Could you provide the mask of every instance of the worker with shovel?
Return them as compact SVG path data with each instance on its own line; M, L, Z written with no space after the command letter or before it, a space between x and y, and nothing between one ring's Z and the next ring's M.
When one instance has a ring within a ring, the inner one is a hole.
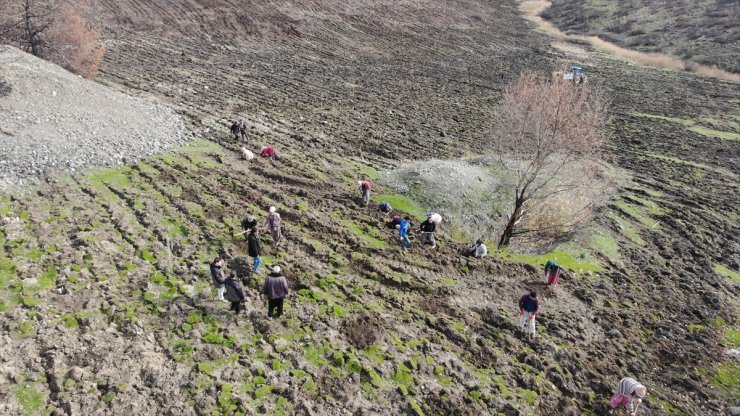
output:
M241 223L241 227L243 231L238 233L233 236L236 237L240 235L247 234L252 228L256 228L257 226L257 221L256 216L249 214L251 215L247 215L242 219Z
M248 247L248 252L249 256L253 257L253 261L252 268L253 273L257 273L262 261L261 260L261 247L256 228L252 228L249 232L247 239Z

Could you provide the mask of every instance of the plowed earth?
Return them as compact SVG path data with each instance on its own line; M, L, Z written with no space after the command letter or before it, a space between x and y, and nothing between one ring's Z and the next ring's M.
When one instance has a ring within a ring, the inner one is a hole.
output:
M738 85L681 73L642 68L595 54L584 63L592 80L613 91L612 139L606 153L615 164L630 171L633 179L594 221L609 234L615 248L594 254L601 267L592 273L569 269L558 288L545 287L539 264L518 263L499 255L473 262L456 255L463 247L443 227L436 252L414 246L405 255L373 206L360 208L354 190L356 178L410 161L486 153L491 114L503 85L528 66L550 71L567 60L517 15L513 2L435 1L422 2L177 2L101 1L109 49L98 81L130 92L157 95L184 113L200 140L183 149L119 169L51 179L28 194L2 197L0 276L4 335L0 340L0 409L7 414L302 414L423 414L604 415L612 387L625 375L633 375L651 388L640 414L719 414L736 397L738 366L723 357L738 326L738 236L738 142L706 134L707 129L737 134ZM229 270L243 265L246 248L238 223L244 213L262 214L270 204L279 207L286 225L286 246L276 250L264 239L266 266L281 264L293 290L283 320L267 320L256 294L264 271L249 284L249 314L235 319L215 297L206 266L218 254L228 257ZM516 330L516 301L527 287L540 291L539 337L531 341ZM282 159L241 161L239 148L266 145L276 145ZM247 143L236 143L227 131L231 119L245 118L250 127ZM380 183L376 192L394 193Z

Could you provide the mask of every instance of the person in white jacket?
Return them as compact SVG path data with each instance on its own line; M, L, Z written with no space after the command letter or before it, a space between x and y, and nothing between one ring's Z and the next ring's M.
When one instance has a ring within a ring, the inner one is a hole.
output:
M477 258L482 258L486 256L487 256L487 248L482 239L478 239L475 244L466 255Z

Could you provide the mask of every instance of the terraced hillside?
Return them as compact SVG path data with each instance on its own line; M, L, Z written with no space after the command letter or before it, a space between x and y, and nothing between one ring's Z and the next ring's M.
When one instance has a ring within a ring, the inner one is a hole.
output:
M633 177L587 230L546 253L498 252L483 261L469 261L456 254L469 243L443 227L437 252L415 247L403 254L381 215L356 203L355 180L413 160L462 157L486 151L491 112L502 86L526 66L549 70L575 57L563 55L515 14L516 4L487 2L328 2L272 3L180 2L175 5L103 1L109 49L99 81L129 92L158 95L188 116L197 141L184 148L125 167L52 178L25 194L0 198L0 283L5 336L0 338L0 413L25 414L408 414L603 415L612 388L623 375L633 375L651 388L641 415L715 415L736 404L739 365L725 356L726 348L738 347L738 98L738 85L681 73L638 67L590 52L584 63L592 80L613 91L613 116L608 157ZM282 265L292 290L284 319L267 320L257 293L263 274L250 281L248 315L235 318L224 304L215 300L206 265L216 254L228 257L227 268L241 271L247 251L238 224L245 213L263 214L269 205L277 205L287 226L285 246L275 250L264 237L266 265ZM283 158L245 162L226 129L231 118L243 118L251 125L247 147L274 144ZM515 329L516 301L527 287L540 291L539 337L530 341ZM540 270L543 260L555 255L570 269L558 288L546 288ZM407 212L418 216L426 208L380 183L375 193L394 197Z
M721 1L708 0L696 1L674 0L587 1L555 0L544 16L563 30L583 34L596 35L625 47L648 52L662 52L707 65L714 65L734 73L740 72L737 56L740 52L740 28L737 23L740 13L740 6L737 1Z

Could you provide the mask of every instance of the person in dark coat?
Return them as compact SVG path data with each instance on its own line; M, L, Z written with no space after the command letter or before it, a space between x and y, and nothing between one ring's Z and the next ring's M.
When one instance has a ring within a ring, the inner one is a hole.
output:
M241 222L241 226L244 231L248 231L258 226L256 215L249 214L244 217Z
M234 136L237 141L239 140L239 126L236 121L234 121L231 126L230 129L231 132Z
M225 299L231 303L231 308L237 315L242 310L242 306L245 300L245 295L241 284L233 273L226 278L224 283L225 289Z
M286 278L280 274L281 270L280 266L275 266L270 274L266 278L264 283L262 292L268 297L268 318L278 317L282 316L284 299L288 292L288 287Z
M523 295L518 302L520 313L520 318L519 327L523 329L528 325L529 327L529 333L531 337L535 337L535 317L539 309L539 302L535 291L531 291Z
M252 269L253 273L257 273L259 268L261 264L261 245L257 233L256 227L250 229L249 234L247 238L248 248L248 254L253 258Z
M422 244L427 244L431 245L431 248L436 248L436 243L435 239L434 234L436 230L436 223L433 221L431 216L428 216L426 220L420 224L420 229L422 237L421 240Z

